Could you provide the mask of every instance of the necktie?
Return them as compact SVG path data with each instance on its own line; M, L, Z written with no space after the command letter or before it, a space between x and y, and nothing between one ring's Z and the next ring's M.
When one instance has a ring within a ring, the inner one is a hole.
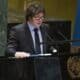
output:
M37 28L34 29L35 41L35 52L36 54L40 54L41 52L40 45L40 41L39 37L38 30Z

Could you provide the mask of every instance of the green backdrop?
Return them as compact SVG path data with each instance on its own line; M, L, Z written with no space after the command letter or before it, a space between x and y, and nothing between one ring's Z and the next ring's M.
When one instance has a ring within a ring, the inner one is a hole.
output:
M0 0L0 56L4 56L5 51L6 47L7 35L7 0Z

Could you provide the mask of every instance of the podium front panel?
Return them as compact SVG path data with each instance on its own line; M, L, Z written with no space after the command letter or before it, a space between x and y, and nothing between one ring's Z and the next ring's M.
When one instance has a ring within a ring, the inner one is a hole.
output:
M60 69L60 65L59 58L57 57L39 57L41 58L36 58L34 59L34 63L35 77L36 79L34 80L62 80L62 77Z
M33 58L19 59L0 59L0 68L1 66L0 71L1 77L0 75L0 80L62 80L62 78L59 59L58 57L35 57Z

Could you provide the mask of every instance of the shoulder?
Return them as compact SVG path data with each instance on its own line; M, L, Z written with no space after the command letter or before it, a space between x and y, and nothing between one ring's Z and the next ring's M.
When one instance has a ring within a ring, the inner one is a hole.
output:
M18 31L24 31L25 29L28 25L25 23L21 23L23 24L19 24L15 26L13 26L11 30Z
M24 24L19 24L15 26L12 27L12 29L14 29L18 30L24 28L25 24L23 23Z

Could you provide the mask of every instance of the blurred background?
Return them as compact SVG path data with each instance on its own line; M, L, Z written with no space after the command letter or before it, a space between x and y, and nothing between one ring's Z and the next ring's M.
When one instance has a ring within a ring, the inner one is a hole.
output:
M46 12L46 18L50 20L71 20L71 21L73 25L76 11L77 0L8 0L8 20L9 24L11 22L22 22L24 19L24 12L28 3L32 1L39 1L45 6Z

